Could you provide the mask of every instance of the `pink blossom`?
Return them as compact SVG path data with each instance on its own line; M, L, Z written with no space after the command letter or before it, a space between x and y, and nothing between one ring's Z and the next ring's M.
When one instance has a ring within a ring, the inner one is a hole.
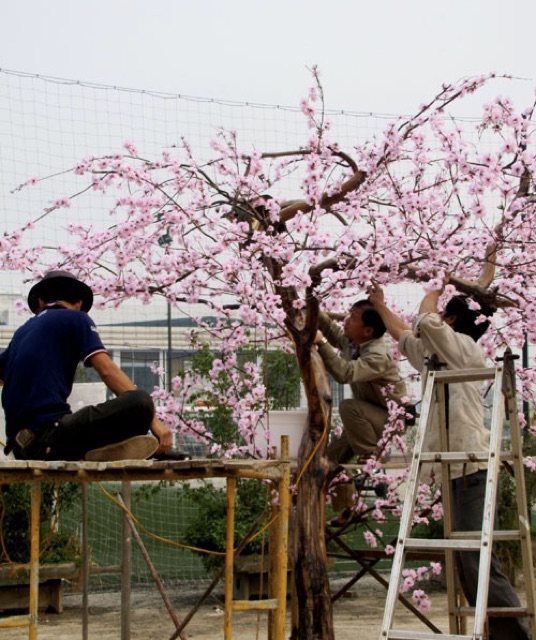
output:
M54 207L59 208L68 208L71 206L71 202L70 198L66 197L62 197L54 201Z
M125 141L123 144L124 147L131 155L136 156L138 152L137 153L137 148L134 142L130 141Z
M431 601L424 591L420 590L415 590L412 595L413 600L421 611L429 611L431 607Z
M27 302L21 299L17 299L14 304L15 310L18 315L24 314L28 314L28 307Z
M372 548L376 548L378 543L376 535L370 531L365 531L363 534L364 539L367 544Z

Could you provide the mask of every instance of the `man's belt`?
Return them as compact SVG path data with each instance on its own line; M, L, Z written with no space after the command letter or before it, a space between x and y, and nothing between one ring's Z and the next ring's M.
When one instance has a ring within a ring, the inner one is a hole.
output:
M19 430L13 439L11 439L3 451L7 455L14 449L17 456L25 459L25 452L35 454L40 447L47 446L47 442L58 424L56 421L53 426L40 429L35 431L31 429L25 428Z
M18 431L15 437L10 439L7 444L4 448L4 454L8 455L16 448L22 451L27 447L37 440L39 434L29 429L25 428Z
M24 449L34 442L38 436L34 431L25 428L20 430L15 436L15 440L21 449Z

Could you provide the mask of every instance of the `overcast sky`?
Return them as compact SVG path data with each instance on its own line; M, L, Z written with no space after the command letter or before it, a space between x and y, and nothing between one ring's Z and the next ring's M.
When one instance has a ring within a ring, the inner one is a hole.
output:
M511 0L507 3L494 0L374 0L366 2L334 0L93 0L4 0L0 14L0 68L105 84L213 98L270 104L297 105L311 83L308 67L319 65L328 108L381 113L405 114L413 112L419 104L436 93L443 82L453 82L461 77L494 71L527 79L510 87L491 90L511 93L525 104L532 100L536 71L536 46L532 31L536 21L535 0Z

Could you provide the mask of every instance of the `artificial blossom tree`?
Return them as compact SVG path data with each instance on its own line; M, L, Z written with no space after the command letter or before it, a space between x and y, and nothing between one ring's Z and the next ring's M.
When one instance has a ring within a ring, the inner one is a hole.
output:
M210 438L202 422L185 415L189 395L226 372L232 381L223 400L231 406L238 430L237 441L224 455L242 455L252 450L253 435L264 412L266 392L261 373L253 362L239 363L236 353L257 340L261 345L275 341L296 354L308 406L308 425L299 452L295 508L296 532L294 565L299 616L292 638L329 640L334 636L324 534L328 463L324 455L331 425L331 399L326 371L313 343L320 307L336 315L374 280L394 286L419 281L432 288L449 275L448 292L457 289L500 309L484 347L488 356L507 345L515 348L536 337L536 246L533 240L536 205L534 193L533 106L519 112L508 98L498 98L483 107L481 120L468 132L448 116L449 107L493 80L492 74L447 85L412 118L390 122L380 137L344 150L330 136L330 125L324 114L322 88L315 69L315 84L300 107L311 132L301 148L271 153L242 148L238 134L223 130L212 143L213 158L200 162L186 140L155 158L145 158L132 141L116 154L84 159L72 170L76 196L61 194L40 220L51 223L58 208L69 208L73 218L68 238L44 264L38 246L29 247L25 239L28 226L3 238L0 254L3 269L30 269L34 277L49 268L66 268L88 280L102 303L118 305L130 297L145 303L160 295L177 307L202 302L213 309L217 324L199 326L219 347L221 355L213 361L208 381L185 375L172 381L172 388L155 391L159 414L172 428ZM96 228L76 216L77 202L97 195L108 204L113 221L108 228ZM384 443L399 439L405 410L392 405ZM520 371L525 398L531 398L536 373L530 368ZM374 514L396 507L395 494L376 500Z

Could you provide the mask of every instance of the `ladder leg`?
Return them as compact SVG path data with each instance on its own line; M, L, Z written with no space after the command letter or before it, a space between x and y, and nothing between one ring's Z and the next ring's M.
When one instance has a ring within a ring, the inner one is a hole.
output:
M507 360L505 364L505 379L503 388L509 421L512 456L512 465L515 484L517 512L519 521L520 541L523 571L528 614L528 624L532 638L536 638L536 613L535 608L536 590L529 516L526 496L525 475L523 460L522 437L517 410L517 405L515 385L515 373L513 369L512 362Z
M478 638L483 636L489 597L490 576L492 557L492 547L498 491L500 464L501 443L504 420L504 406L501 395L504 367L498 366L496 371L495 382L495 392L491 419L489 457L487 468L486 486L483 509L483 513L477 599L475 607L475 633Z
M449 617L449 630L451 634L460 634L465 632L465 620L457 614L462 595L459 588L455 563L455 552L450 549L445 549L445 572L447 591L447 602ZM453 501L451 493L451 487L450 464L443 460L441 463L444 534L445 538L450 539L454 528L453 519ZM448 385L436 385L436 401L438 409L439 430L441 451L450 451L447 413L448 399Z
M409 536L413 523L414 507L416 502L420 469L420 455L423 449L426 432L432 415L431 408L434 393L433 374L432 379L428 381L422 401L421 417L409 472L397 543L393 560L382 625L381 638L387 638L392 627L400 586L405 556L404 541Z

